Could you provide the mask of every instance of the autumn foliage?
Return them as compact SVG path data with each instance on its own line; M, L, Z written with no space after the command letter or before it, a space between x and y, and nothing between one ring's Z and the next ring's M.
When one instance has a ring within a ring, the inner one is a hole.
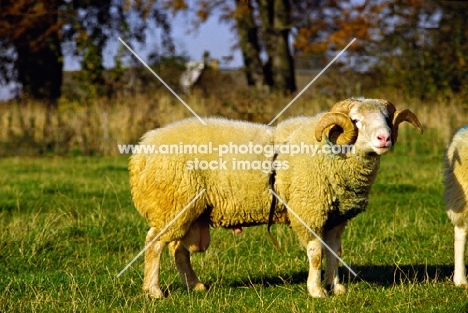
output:
M294 62L300 58L310 60L320 58L324 64L355 38L354 42L337 62L345 70L369 73L381 78L380 84L395 87L421 99L435 95L443 95L448 98L467 95L468 75L466 70L468 45L468 3L460 1L413 0L234 0L158 1L154 0L122 1L114 0L94 1L84 0L64 1L0 0L0 85L15 81L22 86L18 96L57 100L61 95L63 55L72 55L80 60L83 91L91 97L106 94L101 84L106 84L103 73L104 49L109 40L121 37L128 41L145 42L146 29L155 25L161 29L162 48L155 53L160 57L176 55L171 35L171 16L185 12L190 19L189 28L196 28L213 16L228 24L238 39L236 47L242 51L247 82L252 86L291 93L295 91ZM115 63L119 73L123 65L122 61L129 52L122 49L116 56Z

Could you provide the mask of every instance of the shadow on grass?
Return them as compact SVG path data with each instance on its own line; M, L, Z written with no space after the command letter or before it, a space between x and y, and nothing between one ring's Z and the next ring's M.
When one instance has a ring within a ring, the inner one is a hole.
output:
M397 284L405 284L444 282L452 280L453 266L449 265L432 265L418 264L416 265L376 265L354 266L351 268L359 275L355 277L347 270L341 267L340 270L341 281L353 283L366 282L371 284L375 284L383 286L391 286ZM277 285L296 284L305 284L309 272L305 271L295 273L289 273L285 275L272 276L268 277L253 276L231 283L230 286L235 287L244 287L252 285L260 285L265 287Z
M356 283L360 281L386 286L390 286L395 284L439 282L445 282L452 279L453 271L453 265L435 265L417 264L415 265L379 265L357 266L352 269L358 274L357 278L352 277L352 282ZM347 277L351 275L347 270L343 270L341 274Z

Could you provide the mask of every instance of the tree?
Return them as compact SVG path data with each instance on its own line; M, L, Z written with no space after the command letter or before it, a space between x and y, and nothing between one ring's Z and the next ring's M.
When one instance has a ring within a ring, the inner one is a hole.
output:
M347 50L347 63L351 59L357 60L354 70L373 72L382 78L384 84L395 87L417 97L424 98L440 94L465 93L463 86L468 83L468 75L466 70L468 43L468 29L464 26L468 18L468 4L459 1L391 0L357 2L349 0L342 1L326 0L309 0L305 1L293 1L293 18L296 27L294 46L296 54L327 53L341 49L354 38L359 39ZM369 55L372 62L364 64Z
M291 6L288 0L276 0L272 1L262 0L257 0L262 23L263 34L264 42L268 57L265 67L265 79L267 83L273 86L276 90L290 92L294 92L296 88L294 73L294 62L289 47L289 34L292 27L291 20Z
M241 49L244 62L245 72L248 85L257 87L260 90L263 83L263 76L262 63L260 57L261 50L259 40L258 33L259 31L255 21L253 8L250 1L236 0L236 9L234 13L236 22L239 40L239 45Z
M379 37L378 31L381 21L379 17L384 6L382 1L366 1L363 3L357 3L351 0L338 1L334 0L307 0L305 1L293 1L293 17L295 29L294 45L295 53L300 54L322 54L331 53L335 54L349 44L354 37L358 40L346 50L352 55L366 55L374 49Z
M296 91L293 60L289 45L289 33L292 26L290 19L291 7L288 0L276 0L272 1L256 0L215 1L199 0L190 8L184 0L165 2L166 8L172 10L174 14L181 11L192 10L196 12L196 17L193 22L196 27L205 21L216 11L220 12L220 20L229 23L238 34L239 44L244 60L244 67L248 84L259 87L265 84L281 92L290 93ZM267 56L263 62L261 56L264 52Z
M79 0L67 1L61 0L39 1L25 0L0 0L0 73L0 83L4 84L14 81L21 83L23 96L38 99L49 99L51 106L60 97L61 91L63 63L62 46L71 54L80 58L82 70L81 79L88 87L88 91L92 96L104 94L101 88L104 82L103 73L103 50L107 42L120 36L128 40L145 41L145 28L152 24L163 29L163 44L167 51L171 51L172 41L170 35L170 24L155 1L132 1L108 0L101 1Z
M425 74L431 77L432 88L437 91L441 91L446 94L455 93L464 93L465 97L468 93L465 87L468 85L468 73L467 69L468 63L468 30L466 26L468 19L468 3L457 1L442 1L440 4L441 17L437 28L432 29L432 34L428 49L424 51L425 69Z
M2 80L6 83L14 80L14 76L22 84L24 93L33 98L40 99L49 99L51 104L60 96L60 88L62 80L63 59L60 44L59 0L45 1L37 1L19 0L17 1L0 1L0 40L2 48L16 54L16 59L8 54L4 54L0 61L6 72L2 72ZM9 60L13 66L7 66Z

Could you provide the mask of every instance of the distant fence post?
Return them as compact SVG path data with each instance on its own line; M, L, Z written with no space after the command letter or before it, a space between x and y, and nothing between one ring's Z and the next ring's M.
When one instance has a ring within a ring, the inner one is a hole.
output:
M108 120L108 114L109 113L105 112L103 114L103 121L102 125L103 129L103 152L104 156L107 156L109 152L108 150L109 139Z

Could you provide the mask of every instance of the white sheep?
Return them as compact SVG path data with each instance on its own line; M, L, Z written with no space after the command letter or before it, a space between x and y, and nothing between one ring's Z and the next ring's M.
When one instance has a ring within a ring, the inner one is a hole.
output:
M233 228L237 230L241 227L272 223L290 224L306 247L309 261L308 292L314 297L325 297L328 292L321 286L320 271L322 259L322 244L278 201L272 208L270 217L270 206L273 202L270 187L339 255L341 251L341 236L347 220L365 210L371 186L376 176L380 155L388 151L396 141L398 126L402 121L409 121L422 132L421 126L416 116L409 110L396 111L393 105L385 100L359 99L348 99L333 106L330 112L311 117L294 118L280 123L276 128L257 124L219 119L206 119L207 126L202 125L195 119L187 119L147 133L143 137L141 144L158 146L187 144L205 146L211 143L212 147L239 146L270 146L274 144L284 147L316 147L315 152L294 154L281 148L275 153L245 153L231 150L220 159L217 153L203 153L199 152L171 154L135 154L131 156L129 165L132 194L136 208L147 220L151 227L146 239L147 244L152 242L157 234L202 190L206 190L146 251L143 289L153 297L160 298L164 296L159 284L160 258L164 247L169 243L179 273L185 285L196 290L206 290L194 272L190 263L190 252L206 251L210 242L209 227ZM338 282L338 261L327 249L325 283L328 290L338 294L345 293L345 287ZM227 160L226 168L194 169L194 160L206 164L218 165ZM255 168L245 169L233 168L239 160L257 164ZM342 153L334 150L336 146L352 145L355 150Z
M457 131L450 144L445 156L445 169L444 173L445 179L445 191L444 196L446 204L446 211L454 227L454 274L453 281L456 286L468 285L464 260L466 240L468 229L468 125Z

